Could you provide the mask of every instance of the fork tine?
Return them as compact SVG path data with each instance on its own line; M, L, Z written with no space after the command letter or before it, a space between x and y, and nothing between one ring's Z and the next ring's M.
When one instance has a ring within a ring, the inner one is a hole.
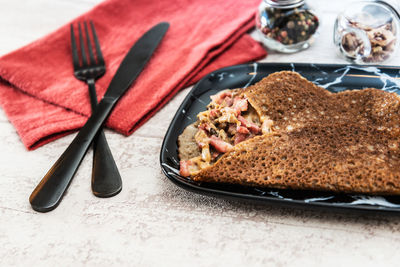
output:
M79 67L79 59L78 55L76 42L75 37L73 26L72 24L70 25L71 41L72 54L74 69L80 68Z
M83 66L87 66L88 63L87 60L85 49L85 47L82 34L81 23L79 22L78 24L79 34L81 50L82 60L82 64Z
M92 31L94 41L96 49L97 55L97 59L99 64L104 65L104 61L103 56L101 51L99 42L96 31L94 25L92 21L90 21L90 23Z
M89 33L88 30L87 24L85 20L84 24L85 32L87 39L86 37L88 50L89 54L90 64L95 64L94 54L93 53L92 46Z

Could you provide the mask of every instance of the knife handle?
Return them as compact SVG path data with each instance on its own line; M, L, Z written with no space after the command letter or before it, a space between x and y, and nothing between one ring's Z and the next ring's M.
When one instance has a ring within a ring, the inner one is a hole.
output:
M93 141L93 163L91 183L92 191L93 194L98 197L110 197L114 196L119 193L122 189L122 180L116 164L107 141L105 134L103 130L99 130L95 137ZM90 78L87 82L89 89L89 93L92 110L94 112L97 106L97 96L95 86L95 80Z
M116 164L107 141L105 134L103 130L99 130L93 142L93 160L92 177L91 182L92 192L95 196L105 198L114 196L118 194L122 189L122 180Z
M94 138L114 106L116 102L116 99L107 98L103 98L98 105L96 109L71 143L60 157L50 169L37 186L32 193L29 200L33 209L40 212L45 212L50 211L57 207L61 200L88 149Z

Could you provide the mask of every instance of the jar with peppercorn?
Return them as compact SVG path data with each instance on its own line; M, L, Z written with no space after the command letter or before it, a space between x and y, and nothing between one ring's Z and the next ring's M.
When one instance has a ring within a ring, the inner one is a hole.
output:
M319 25L319 20L314 11L306 4L305 0L263 0L259 6L256 16L256 27L261 39L261 41L266 47L280 52L291 53L296 52L309 47L313 41Z
M358 1L349 4L345 10L339 14L335 22L334 31L334 43L338 51L345 59L358 64L373 64L382 62L388 60L395 52L399 44L398 38L399 36L399 14L393 6L386 1Z

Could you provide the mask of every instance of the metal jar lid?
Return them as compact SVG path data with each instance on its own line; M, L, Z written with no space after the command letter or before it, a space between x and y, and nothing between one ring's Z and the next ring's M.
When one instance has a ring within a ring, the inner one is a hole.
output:
M294 8L304 4L305 0L264 0L265 3L274 8L278 8L285 9Z

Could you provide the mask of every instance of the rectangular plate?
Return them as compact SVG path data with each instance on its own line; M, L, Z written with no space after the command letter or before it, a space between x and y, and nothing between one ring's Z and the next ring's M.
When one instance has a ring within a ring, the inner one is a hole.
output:
M371 87L400 94L400 74L399 67L383 66L342 65L322 64L259 63L258 63L240 65L224 68L211 73L198 82L184 100L174 117L168 129L163 142L160 155L160 161L163 172L171 181L185 189L199 193L231 198L243 198L255 201L288 205L302 205L331 208L356 209L360 210L400 212L400 196L371 196L356 194L340 194L329 192L251 187L236 185L195 182L179 175L179 163L177 139L186 126L196 121L196 116L200 111L204 111L210 100L210 96L221 90L247 87L259 81L263 78L274 72L285 70L295 71L316 84L332 92L337 92L349 89L361 89Z

